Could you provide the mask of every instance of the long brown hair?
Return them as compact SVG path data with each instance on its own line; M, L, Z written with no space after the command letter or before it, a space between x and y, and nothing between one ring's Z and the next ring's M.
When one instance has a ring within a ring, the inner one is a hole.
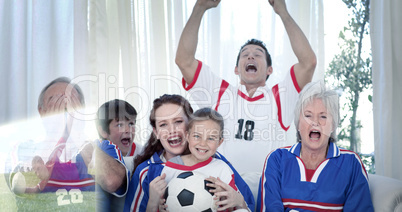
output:
M153 129L156 128L155 111L160 107L165 104L174 104L182 107L185 114L189 119L192 114L193 110L189 102L185 98L180 95L174 94L164 94L162 97L156 98L153 102L153 107L150 113L150 118L149 116L150 123ZM162 152L164 149L160 141L156 137L154 133L152 132L144 149L143 152L134 159L134 171L138 165L152 157L152 154Z

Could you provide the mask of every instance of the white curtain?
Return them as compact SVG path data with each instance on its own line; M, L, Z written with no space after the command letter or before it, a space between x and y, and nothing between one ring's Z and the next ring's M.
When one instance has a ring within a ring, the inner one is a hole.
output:
M141 142L145 142L149 134L148 123L149 112L153 99L167 93L176 93L186 95L181 86L181 74L174 62L177 45L183 28L191 13L195 0L156 1L118 1L90 0L89 24L90 66L93 73L106 78L105 83L99 82L102 91L98 89L98 100L97 105L116 97L125 99L135 106L139 113L138 121L140 128L136 137ZM277 83L288 69L296 60L281 21L267 1L255 0L250 0L245 5L243 1L222 1L218 8L209 10L204 17L200 30L198 47L196 57L204 62L220 71L218 74L234 84L238 83L238 77L234 73L235 62L240 46L249 39L256 38L263 40L266 44L273 58L274 73L269 82L270 86ZM323 79L324 68L323 9L322 0L291 0L287 2L289 11L305 33L317 53L318 63L315 79ZM120 91L114 90L120 86Z
M401 155L402 147L402 113L401 109L402 103L402 69L401 71L402 63L402 24L401 26L402 15L400 11L402 10L402 1L398 0L391 0L387 1L377 0L371 0L370 24L373 65L373 100L374 118L375 156L376 172L378 174L402 180L402 159Z
M18 0L14 1L0 0L0 73L1 71L0 86L4 93L1 95L0 106L0 122L23 119L36 113L37 98L41 88L51 79L59 75L73 76L74 72L74 54L72 46L74 42L74 19L72 15L74 10L74 1L30 1Z
M0 85L7 93L1 96L0 107L0 125L13 121L38 115L36 107L40 90L49 82L59 76L67 76L83 88L87 105L89 109L87 120L104 101L116 98L125 99L133 105L139 113L137 124L137 141L145 142L149 134L148 123L149 112L153 99L165 93L176 93L186 95L181 86L181 74L174 62L177 45L183 28L192 10L195 0L174 0L170 1L154 0L130 0L126 1L94 0L56 1L51 0L31 1L15 0L17 1L0 0L0 70L2 74ZM266 0L249 0L246 5L242 0L221 1L218 8L209 10L203 20L199 37L199 43L196 57L207 64L220 70L218 74L234 84L238 84L238 78L234 73L235 62L240 46L249 39L256 38L264 41L273 58L274 73L268 82L270 86L280 81L288 69L296 60L281 21ZM324 72L323 0L287 0L288 10L305 33L318 57L318 65L314 80L322 79Z

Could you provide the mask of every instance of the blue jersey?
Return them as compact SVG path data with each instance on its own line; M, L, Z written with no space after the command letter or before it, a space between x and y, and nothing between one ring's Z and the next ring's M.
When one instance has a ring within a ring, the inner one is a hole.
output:
M145 211L146 209L149 197L149 185L151 181L161 174L162 169L164 168L165 164L160 158L160 153L155 153L152 157L138 166L135 171L130 182L129 189L126 198L125 204L124 211ZM255 206L254 198L250 189L248 186L238 173L233 167L223 156L216 152L215 158L221 159L223 161L228 165L233 173L234 177L235 185L240 192L243 196L249 208L253 211ZM150 166L152 167L150 172Z
M61 189L65 189L68 191L72 189L78 189L82 191L95 191L95 182L92 176L88 174L87 167L80 153L76 157L76 163L69 162L65 163L61 163L57 160L49 165L47 165L49 170L51 174L48 180L43 181L39 183L39 189L43 192L55 192Z
M374 211L371 199L368 181L368 176L358 155L351 151L339 149L334 143L330 142L326 159L319 165L309 180L306 175L306 169L300 157L301 142L289 147L277 149L268 155L265 162L264 169L260 182L257 204L257 211L289 211L293 209L300 211Z
M146 211L147 204L149 197L149 184L154 179L149 179L148 174L149 167L151 163L160 164L164 163L160 158L160 153L154 153L154 155L149 159L137 166L131 179L129 184L129 188L127 193L124 207L124 211Z
M111 142L107 140L99 141L99 140L95 142L99 148L107 154L116 160L123 165L126 169L126 180L120 188L112 194L107 192L102 189L100 185L96 184L96 211L111 211L112 209L116 209L116 207L123 207L124 200L123 198L126 193L128 189L129 178L130 174L128 169L126 168L121 151L119 149L116 145Z
M223 161L230 167L234 174L235 184L238 189L242 195L244 199L247 204L248 208L252 211L254 211L255 207L255 201L252 192L247 184L240 175L237 171L227 159L222 155L218 152L216 152L215 157L215 158L220 159Z

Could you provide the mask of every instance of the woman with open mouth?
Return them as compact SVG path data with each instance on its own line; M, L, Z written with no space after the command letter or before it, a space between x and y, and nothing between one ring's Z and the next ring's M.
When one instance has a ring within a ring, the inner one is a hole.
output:
M124 211L157 211L161 205L162 208L164 199L160 199L163 195L168 182L165 181L166 174L160 175L151 171L150 166L162 166L168 161L178 156L189 154L188 143L186 137L186 128L190 117L194 112L189 102L183 97L179 95L174 95L166 94L154 100L150 116L150 121L153 131L142 153L134 161L135 170L129 185L129 189L126 198ZM254 208L255 204L251 190L233 167L221 154L217 153L213 157L222 160L228 164L233 171L236 185L242 195L250 208Z
M303 211L374 211L371 199L367 173L358 155L352 151L340 149L336 144L336 130L339 123L339 102L337 93L331 90L327 90L321 82L307 84L301 92L295 110L295 124L297 131L297 143L292 146L277 149L267 156L261 178L257 203L257 211L288 211L292 210Z

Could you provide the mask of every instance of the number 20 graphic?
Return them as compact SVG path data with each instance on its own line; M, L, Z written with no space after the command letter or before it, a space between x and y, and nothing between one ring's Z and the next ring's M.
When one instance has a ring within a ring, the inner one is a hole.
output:
M78 189L72 189L69 191L68 191L65 189L58 189L56 192L57 198L57 202L59 206L63 205L67 205L72 203L74 204L83 202L83 196L80 190ZM70 195L70 199L69 197Z

